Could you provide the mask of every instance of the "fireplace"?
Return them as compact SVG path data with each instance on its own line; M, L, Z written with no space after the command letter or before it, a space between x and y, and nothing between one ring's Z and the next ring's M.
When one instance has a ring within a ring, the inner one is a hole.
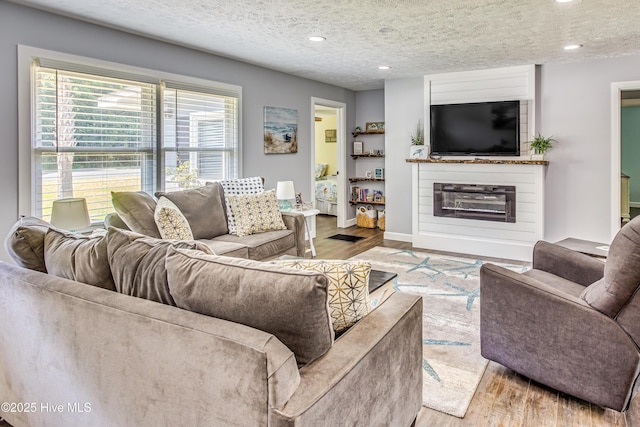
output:
M437 217L448 217L516 223L516 218L515 206L516 198L515 186L487 185L440 183L433 183L433 215Z

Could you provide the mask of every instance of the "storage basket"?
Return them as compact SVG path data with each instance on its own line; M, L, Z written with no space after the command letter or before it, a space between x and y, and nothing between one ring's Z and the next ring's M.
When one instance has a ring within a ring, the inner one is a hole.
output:
M376 228L377 210L370 205L365 206L367 207L361 206L357 208L356 217L356 224L358 227L369 228Z
M382 210L378 212L378 226L381 230L385 230L386 228L386 217L385 210Z

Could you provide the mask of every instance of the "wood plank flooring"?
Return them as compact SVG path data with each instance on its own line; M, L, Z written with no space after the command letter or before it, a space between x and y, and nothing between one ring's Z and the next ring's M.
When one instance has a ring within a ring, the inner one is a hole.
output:
M435 426L440 427L518 427L603 427L607 426L640 427L640 402L636 398L632 403L631 408L625 414L602 408L564 394L528 379L495 362L490 362L483 376L464 418L458 418L424 407L420 410L416 423L417 427ZM401 249L412 249L411 243L384 240L382 231L375 229L366 229L355 227L337 229L335 217L319 215L316 222L316 240L317 258L340 259L349 258L376 246L383 246ZM344 242L326 238L337 233L361 236L366 238L355 243Z
M607 410L564 394L532 381L494 362L490 362L483 376L464 418L458 418L424 407L420 410L416 422L417 427L435 426L440 427L458 427L462 426L485 427L603 427L607 426L640 427L640 403L636 398L632 403L630 410L624 413ZM401 249L412 249L411 243L384 240L382 231L375 229L353 228L337 229L335 217L321 215L317 218L315 244L318 258L333 259L347 259L376 246L383 246ZM361 236L366 238L355 243L340 241L326 238L338 233ZM7 422L0 422L0 427L11 427Z

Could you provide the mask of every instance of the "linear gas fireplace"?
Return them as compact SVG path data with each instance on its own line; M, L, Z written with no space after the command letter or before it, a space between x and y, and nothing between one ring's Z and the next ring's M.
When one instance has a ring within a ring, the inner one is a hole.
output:
M516 218L515 206L516 198L515 186L485 185L467 184L433 183L433 202L434 216L472 219L516 223Z

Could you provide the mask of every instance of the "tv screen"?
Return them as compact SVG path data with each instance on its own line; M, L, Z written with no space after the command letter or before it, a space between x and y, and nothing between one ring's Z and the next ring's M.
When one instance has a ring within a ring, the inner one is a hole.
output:
M520 152L519 111L520 101L501 101L495 102L438 105L431 105L431 155L450 155L519 156Z

